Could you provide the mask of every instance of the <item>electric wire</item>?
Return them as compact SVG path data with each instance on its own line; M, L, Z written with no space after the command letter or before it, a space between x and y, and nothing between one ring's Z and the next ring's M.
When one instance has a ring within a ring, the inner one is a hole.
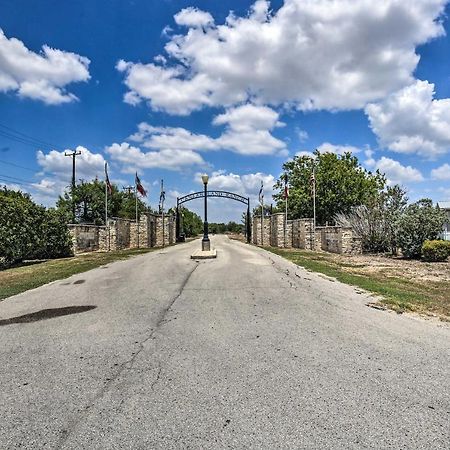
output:
M33 172L36 172L36 169L32 169L28 167L22 166L15 163L10 162L8 161L0 160L0 163L3 164L4 164L19 168Z
M26 142L33 145L38 146L43 146L48 148L57 149L62 148L62 146L57 145L32 136L17 130L1 123L0 124L0 134L11 139L19 141L22 140L24 144Z

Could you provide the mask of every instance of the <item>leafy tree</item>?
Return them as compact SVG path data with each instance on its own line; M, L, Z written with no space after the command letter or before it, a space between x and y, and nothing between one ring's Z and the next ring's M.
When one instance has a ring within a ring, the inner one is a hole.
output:
M264 216L268 216L276 212L278 212L278 209L275 207L274 209L273 205L270 205L264 204ZM259 204L253 208L253 216L261 216L261 205Z
M274 188L279 191L274 197L280 210L284 210L284 174L288 175L289 185L288 218L300 218L313 217L313 201L311 179L314 167L316 186L316 224L324 224L328 221L332 221L337 213L350 213L353 207L361 205L368 205L384 187L386 182L385 177L377 171L374 175L360 166L357 158L349 153L338 155L331 153L322 153L316 150L313 158L308 156L298 156L282 165L284 173L277 181Z
M29 195L18 191L13 191L5 188L0 191L0 266L6 266L20 262L25 259L48 258L68 256L71 252L71 243L64 216L53 210L48 210L44 207L34 203Z
M437 207L433 207L432 199L421 199L407 207L398 222L398 244L401 249L404 256L408 258L420 258L423 244L427 240L433 240L437 239L443 228L446 218L446 214Z
M202 233L203 229L203 222L199 215L191 211L185 207L181 207L180 213L182 224L182 232L184 232L185 236L188 237L196 236Z
M82 182L75 187L74 196L77 223L92 223L98 225L105 225L105 183L97 179L91 182ZM134 192L128 193L120 191L115 185L112 185L112 193L108 197L108 213L109 217L118 217L131 219L135 219L136 213L135 209L136 201L136 197ZM67 222L72 222L72 195L70 190L61 195L57 202L57 209L65 215ZM138 214L151 210L138 196Z

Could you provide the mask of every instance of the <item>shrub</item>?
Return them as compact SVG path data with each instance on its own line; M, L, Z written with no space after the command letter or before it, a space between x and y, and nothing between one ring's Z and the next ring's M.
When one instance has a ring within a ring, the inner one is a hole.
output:
M446 261L450 254L450 241L438 240L427 240L423 243L422 250L422 255L424 260L433 262L442 261Z
M6 267L20 262L25 259L48 258L67 256L71 253L69 234L63 217L53 210L49 210L33 202L29 195L6 189L0 190L0 267Z
M443 228L446 218L446 214L437 207L433 207L431 199L422 199L415 203L409 205L399 219L398 224L398 243L404 256L408 258L420 258L422 254L422 245L427 240L433 240L437 239Z

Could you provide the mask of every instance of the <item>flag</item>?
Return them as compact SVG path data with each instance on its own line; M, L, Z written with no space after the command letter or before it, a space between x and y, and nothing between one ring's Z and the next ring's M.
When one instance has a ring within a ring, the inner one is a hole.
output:
M111 195L112 193L112 186L109 179L107 168L107 162L105 162L105 180L107 188L108 193Z
M259 193L259 201L262 205L264 198L263 185L263 181L261 181L261 187Z
M147 192L146 191L142 185L136 171L135 183L137 191L143 196L147 196Z
M285 175L284 182L284 199L287 199L289 196L289 194L288 179L287 175Z
M161 180L161 184L160 201L161 206L165 200L165 193L163 185L163 180Z

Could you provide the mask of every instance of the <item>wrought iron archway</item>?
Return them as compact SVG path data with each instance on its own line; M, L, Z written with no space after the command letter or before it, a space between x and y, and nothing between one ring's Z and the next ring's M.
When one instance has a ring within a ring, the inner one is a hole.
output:
M208 190L207 193L207 197L213 197L224 198L234 200L242 203L247 205L246 224L246 228L247 242L251 242L251 234L250 211L250 199L235 193L226 191ZM181 205L192 200L200 198L204 198L205 194L203 190L198 192L192 193L177 198L176 217L176 234L177 242L180 238L180 209Z

